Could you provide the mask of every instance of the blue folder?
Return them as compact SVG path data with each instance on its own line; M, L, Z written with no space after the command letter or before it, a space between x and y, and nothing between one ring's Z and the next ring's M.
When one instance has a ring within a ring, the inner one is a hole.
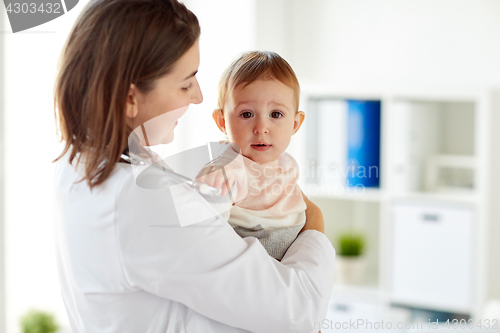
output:
M348 159L347 180L349 186L379 187L380 165L380 129L381 101L376 101L348 100L348 135Z

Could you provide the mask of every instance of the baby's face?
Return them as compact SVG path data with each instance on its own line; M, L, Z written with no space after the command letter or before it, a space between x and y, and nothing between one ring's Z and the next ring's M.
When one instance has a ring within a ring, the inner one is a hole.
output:
M296 112L293 89L278 81L267 79L259 79L246 86L241 84L229 94L225 104L223 118L219 123L219 127L225 129L230 141L238 145L243 155L260 164L267 163L277 159L289 145L291 137L299 128L304 117L303 112Z

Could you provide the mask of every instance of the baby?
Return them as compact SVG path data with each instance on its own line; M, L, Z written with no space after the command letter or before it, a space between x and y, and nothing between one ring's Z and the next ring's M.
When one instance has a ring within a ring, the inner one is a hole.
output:
M305 117L304 113L298 110L300 89L298 81L291 66L275 52L247 52L233 62L223 74L219 84L218 108L213 113L213 117L219 129L228 136L231 146L201 172L199 180L222 190L222 195L231 199L226 201L233 206L218 210L226 213L229 223L241 237L253 236L258 238L270 255L280 261L304 225L306 207L298 183L299 170L296 160L285 151L289 144L292 136L298 131Z

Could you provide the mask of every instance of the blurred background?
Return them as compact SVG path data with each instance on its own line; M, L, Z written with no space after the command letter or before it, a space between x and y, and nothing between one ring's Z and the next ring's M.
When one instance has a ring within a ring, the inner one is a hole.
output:
M175 131L176 139L168 149L180 151L223 138L210 117L217 100L216 86L222 72L236 56L245 51L257 49L276 51L292 65L301 84L301 109L306 112L306 121L289 148L301 166L302 188L324 211L327 235L337 249L339 265L327 319L339 323L360 319L365 321L424 322L423 328L405 327L399 331L425 331L429 322L477 323L480 318L492 321L500 317L500 254L500 210L497 203L500 198L499 155L495 150L500 141L497 127L500 123L500 0L184 0L185 4L198 16L202 31L200 42L201 60L198 77L204 97L203 104L191 106ZM1 163L0 294L0 332L20 333L19 319L28 309L37 308L54 313L64 332L70 332L59 289L55 260L51 194L54 168L52 161L60 151L53 114L53 86L58 55L73 23L87 1L81 0L73 10L55 20L12 35L7 16L3 10L0 52ZM366 133L358 140L367 140L370 130L374 133L369 142L376 142L376 158L377 182L368 184L360 177L350 179L334 170L344 170L355 157L362 156L367 147L362 144L352 152L353 133ZM363 123L373 103L378 121ZM330 324L321 328L325 333L335 326Z

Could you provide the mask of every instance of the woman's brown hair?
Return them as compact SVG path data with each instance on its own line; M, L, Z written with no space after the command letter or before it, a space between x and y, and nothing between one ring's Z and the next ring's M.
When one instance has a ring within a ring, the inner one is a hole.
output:
M69 151L69 160L71 164L79 153L83 159L78 158L78 163L83 162L85 169L84 178L91 188L104 182L109 175L127 145L127 139L132 129L127 127L125 113L127 96L132 82L142 93L147 93L154 89L157 79L170 72L174 64L199 38L200 30L196 16L177 0L91 0L80 15L70 33L61 55L55 87L54 103L55 111L65 148L55 161L59 160Z

